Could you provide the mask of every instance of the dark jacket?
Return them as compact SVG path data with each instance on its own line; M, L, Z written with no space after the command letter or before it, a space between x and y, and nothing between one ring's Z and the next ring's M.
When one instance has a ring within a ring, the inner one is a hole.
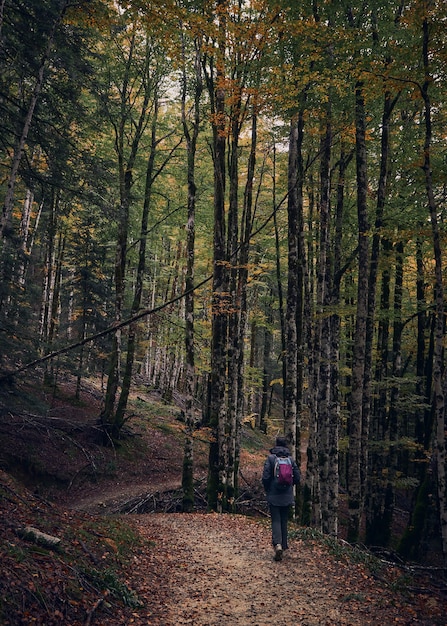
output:
M291 455L288 448L275 446L270 450L270 454L265 461L262 478L262 482L267 495L267 500L269 504L276 506L288 506L294 504L293 486L288 487L280 490L276 488L273 479L273 474L275 459L276 456L281 457L290 457ZM297 486L300 482L300 471L295 461L292 458L293 480L293 484Z

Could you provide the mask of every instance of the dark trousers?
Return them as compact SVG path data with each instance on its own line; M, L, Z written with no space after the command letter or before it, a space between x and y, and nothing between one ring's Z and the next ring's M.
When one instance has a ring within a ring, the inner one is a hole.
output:
M274 546L278 544L282 546L283 550L288 548L288 536L287 528L290 506L276 506L271 504L269 505L272 527L272 543Z

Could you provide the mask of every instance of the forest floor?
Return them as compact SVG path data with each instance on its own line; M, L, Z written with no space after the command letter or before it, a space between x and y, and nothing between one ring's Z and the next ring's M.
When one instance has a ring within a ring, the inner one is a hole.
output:
M290 524L290 547L281 562L274 562L270 538L270 524L260 482L263 461L270 441L249 428L244 430L241 474L242 492L237 515L206 513L203 498L209 435L204 428L196 433L196 514L179 514L183 430L178 407L167 405L155 394L140 392L132 397L135 419L128 437L116 451L94 443L101 392L91 386L75 404L71 384L59 385L57 395L37 386L11 390L0 395L0 563L0 624L13 626L33 624L81 626L115 626L128 625L263 626L276 621L296 626L319 625L444 625L447 608L447 583L436 568L422 569L410 564L393 564L310 530ZM31 540L23 531L28 525L62 541L56 549Z
M269 626L273 623L282 623L295 626L326 625L387 626L393 624L444 624L446 605L432 595L406 594L393 589L393 579L397 586L399 574L386 570L385 578L375 577L363 563L353 563L348 556L335 558L320 541L293 539L281 562L274 562L268 525L246 517L214 514L200 515L177 514L173 515L156 514L147 516L138 516L134 523L139 532L157 549L134 556L133 582L139 594L147 599L143 614L136 614L133 623L141 624L216 626L220 625Z

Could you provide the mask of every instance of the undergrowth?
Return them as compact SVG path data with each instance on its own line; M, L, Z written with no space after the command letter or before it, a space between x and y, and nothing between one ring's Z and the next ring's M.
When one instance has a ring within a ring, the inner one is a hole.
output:
M140 600L122 578L123 566L129 563L129 559L141 542L139 535L119 519L108 517L100 518L79 514L74 515L44 501L27 491L5 474L0 472L0 559L2 563L2 576L0 580L0 623L7 625L41 623L47 626L63 623L83 623L89 612L116 613L140 606ZM27 526L31 526L41 532L61 540L57 548L50 548L34 543L21 531Z
M315 541L325 546L330 554L336 559L347 563L362 564L369 570L371 574L376 575L381 571L383 565L379 559L365 549L348 543L337 538L327 535L316 529L311 527L298 527L290 531L290 537L294 539L306 541Z

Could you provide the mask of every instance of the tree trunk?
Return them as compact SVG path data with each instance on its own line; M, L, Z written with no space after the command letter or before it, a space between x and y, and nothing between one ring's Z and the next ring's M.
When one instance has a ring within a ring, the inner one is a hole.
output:
M427 390L426 339L428 323L425 281L426 280L422 247L422 237L418 236L416 242L416 253L417 275L416 283L417 297L417 354L416 361L417 391L421 404L426 405L425 409L421 408L417 410L416 416L415 435L416 442L425 449L427 449L426 443L430 438L427 434L426 426L427 422L427 414L431 410L427 407L430 403L430 394L427 395ZM426 472L420 473L421 478ZM422 231L422 223L420 227Z
M298 118L291 121L289 140L288 186L288 279L286 317L286 365L285 398L286 402L285 413L284 431L293 455L295 450L295 432L297 412L297 356L298 352L297 333L298 285L298 236L299 228L298 205Z
M330 165L332 134L330 116L330 105L328 105L327 117L324 122L324 129L320 145L320 190L319 213L319 238L317 268L316 315L314 336L315 382L317 397L317 448L318 454L321 518L321 529L323 533L328 533L329 522L328 517L329 487L328 476L329 443L330 371L330 347L331 343L330 330L330 317L325 310L329 303L331 294L330 257L330 234L329 230L330 206Z
M390 126L390 117L397 99L392 100L388 89L385 93L382 119L381 152L380 168L377 197L375 228L372 240L368 293L368 309L365 354L365 367L363 401L363 422L362 443L363 457L369 454L369 435L370 429L374 433L377 429L375 423L372 429L369 428L371 405L371 386L372 360L375 320L377 279L383 227L384 227L384 210L386 202L387 184L389 170ZM377 451L369 462L372 468L364 467L365 475L362 476L362 484L366 485L366 498L368 506L366 508L366 541L382 545L383 540L378 540L377 532L382 533L383 526L381 518L383 507L379 502L384 496L379 487L381 483L382 469L380 461L384 457ZM376 402L375 406L380 415L385 410L386 404L382 395L382 402ZM389 272L385 269L383 288L385 295L388 287ZM387 358L387 333L383 332L382 338L385 342L383 357ZM379 360L382 368L386 368L386 362ZM381 330L385 331L383 324L388 322L381 321ZM380 375L384 372L379 372L376 367L376 374ZM382 303L386 306L386 301Z
M275 247L276 253L275 257L276 269L276 281L278 292L278 311L280 323L281 335L281 354L282 374L283 404L282 411L285 419L286 397L287 363L286 336L286 331L283 290L281 263L280 242L277 217L276 196L276 147L274 144L273 151L273 181L272 196L273 214L275 234Z
M423 167L432 232L435 264L435 309L436 313L435 324L433 368L433 401L436 429L436 445L435 452L437 476L438 500L442 546L444 558L444 565L447 566L447 478L445 434L446 430L445 417L445 382L443 378L444 366L443 361L444 323L444 298L442 250L437 206L434 192L432 176L431 151L432 132L431 105L429 93L429 88L433 81L429 68L429 29L428 18L426 16L423 22L423 58L425 77L422 89L422 95L424 102L425 124L424 159Z
M285 324L287 344L286 362L284 433L288 441L290 450L298 465L301 465L301 413L302 409L303 357L302 351L303 331L303 294L304 272L303 217L303 169L302 148L304 133L304 117L301 110L291 122L289 137L288 181L288 275L286 317ZM302 505L301 492L296 490L295 513L300 518Z
M115 130L115 149L117 154L120 198L118 213L118 229L115 258L114 276L115 290L115 323L119 324L122 320L125 292L127 252L131 199L131 194L133 186L133 171L140 144L144 131L147 119L152 81L145 81L145 88L140 108L137 112L137 119L131 130L132 134L129 139L127 125L131 100L130 93L133 85L132 66L132 60L135 53L136 39L134 31L127 53L127 61L120 91L121 103L119 120L111 120ZM106 441L118 438L125 422L123 409L125 402L125 392L119 412L115 412L115 404L121 376L120 367L122 334L119 330L114 333L109 364L107 387L104 402L104 406L100 418ZM147 41L145 64L143 72L143 79L149 71L150 61L150 46ZM130 378L131 372L127 368L125 386L130 385ZM128 141L130 141L130 151L126 154Z
M318 468L317 439L317 400L316 395L317 381L318 356L314 354L313 328L315 292L315 255L313 238L308 238L307 247L307 254L308 262L306 266L308 270L304 284L305 296L303 306L303 326L308 357L307 361L308 365L309 390L308 395L309 430L306 455L306 472L303 490L303 500L302 523L306 525L311 524L321 528L321 515ZM314 182L311 176L307 189L308 201L308 216L307 220L309 232L312 232L315 219L315 203Z
M235 475L238 422L237 409L238 411L239 371L240 358L242 347L240 343L241 335L240 323L241 319L242 290L244 286L239 282L242 276L238 270L239 262L238 245L239 223L239 204L238 199L239 177L239 157L240 111L241 103L239 90L235 88L236 93L232 95L233 102L231 119L231 129L229 141L229 165L228 169L229 181L229 194L227 252L229 261L230 275L229 290L231 302L231 309L228 316L228 349L227 354L228 364L227 373L228 379L227 390L227 457L226 461L227 477L224 506L232 510L235 500L235 486L237 479Z
M394 511L395 489L395 477L397 472L398 456L397 448L399 436L399 409L398 405L400 394L400 388L398 382L394 382L391 388L389 418L389 450L387 466L388 470L388 477L385 493L384 519L382 523L383 545L387 545L391 537L392 523ZM399 381L402 377L402 332L403 326L402 315L403 278L404 256L404 247L402 242L397 242L396 247L395 280L393 314L394 312L393 333L393 354L392 375L394 381Z
M50 203L46 238L47 236L47 242L45 254L45 264L44 281L42 291L41 322L40 327L40 333L42 348L42 353L46 353L50 352L50 346L48 345L51 313L54 293L55 275L57 224L57 216L59 200L59 193L55 190L53 190Z
M251 141L247 172L247 179L244 194L240 249L236 259L236 277L234 307L234 312L231 316L235 318L234 330L230 332L230 342L233 341L233 352L230 370L235 370L236 378L233 382L236 386L236 392L233 399L229 401L229 416L231 420L229 458L229 484L228 497L230 508L234 508L234 503L238 493L238 481L240 457L240 431L244 410L244 347L247 322L247 292L250 240L252 232L253 210L253 186L255 173L257 142L257 118L256 103L252 109ZM232 256L236 256L237 250L233 249ZM231 390L231 379L229 375L229 386ZM234 405L234 416L231 415ZM240 122L238 117L238 127Z
M366 425L363 424L362 416L366 337L366 331L368 304L369 244L368 240L369 228L367 213L367 192L366 131L365 110L363 92L363 85L360 81L356 86L355 96L356 100L356 162L357 184L358 240L358 280L356 322L354 335L351 398L349 429L348 486L348 541L357 542L359 538L363 488L361 477L366 473L362 470L366 462L366 458L362 456L362 439L365 435Z
M224 495L226 488L226 423L227 419L225 389L227 373L226 367L228 316L228 278L225 229L225 187L226 167L225 162L226 146L225 99L225 79L224 66L226 25L224 11L218 11L219 31L218 55L215 82L209 77L209 93L212 105L214 196L213 264L211 373L210 378L210 425L213 434L210 446L208 480L208 506L212 509L222 512ZM225 0L218 0L217 9L225 7Z
M146 171L145 188L139 243L139 254L133 301L130 314L131 317L135 316L138 312L141 306L143 291L143 285L146 269L146 256L148 223L154 177L155 158L156 154L158 142L156 136L158 120L158 101L155 95L152 123L150 150ZM127 342L127 356L120 395L115 414L114 420L116 424L124 424L125 420L125 415L131 384L137 337L138 324L134 323L129 326Z
M328 439L328 500L327 533L333 536L338 536L339 475L339 438L340 404L339 390L340 382L339 366L340 354L340 316L334 311L330 317L330 381ZM338 177L333 250L333 277L330 303L332 311L337 309L340 301L340 284L342 276L342 270L341 266L344 202L344 190L346 169L351 157L346 155L342 147L339 162L339 173Z
M182 475L182 488L183 492L182 507L185 512L192 512L194 508L194 445L193 434L195 421L194 416L195 362L194 327L194 300L195 224L196 190L195 173L196 151L200 120L200 102L203 89L200 61L200 50L196 43L194 87L194 117L191 130L189 126L186 111L187 79L185 65L183 69L182 96L182 122L187 144L187 175L188 195L187 204L188 208L187 223L187 253L185 311L186 389L185 412L185 432L184 453Z

